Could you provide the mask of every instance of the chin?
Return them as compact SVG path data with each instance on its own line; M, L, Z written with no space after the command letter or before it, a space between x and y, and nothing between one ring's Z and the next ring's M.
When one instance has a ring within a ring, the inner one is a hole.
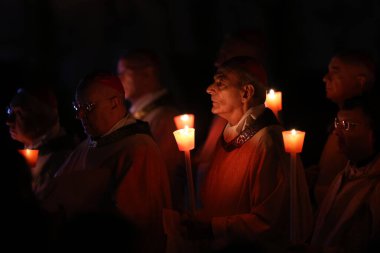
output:
M217 107L212 107L211 111L213 114L217 114L220 113L220 109L216 108Z

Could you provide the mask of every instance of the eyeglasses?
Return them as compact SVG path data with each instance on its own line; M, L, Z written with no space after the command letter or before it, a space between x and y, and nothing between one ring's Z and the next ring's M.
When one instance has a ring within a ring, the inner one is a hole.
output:
M84 112L86 113L90 112L94 109L95 105L95 103L81 104L74 102L72 102L73 108L76 113Z
M73 108L77 115L78 115L81 113L87 114L88 113L94 110L95 106L100 103L104 101L106 101L117 97L118 96L113 96L111 97L99 100L95 102L86 103L82 103L72 102Z
M342 129L346 131L349 131L355 128L358 124L358 123L348 121L344 120L342 120L342 121L337 118L335 118L334 123L335 130L336 129Z
M9 121L13 121L12 122L16 120L16 114L11 106L7 106L6 109L7 120Z

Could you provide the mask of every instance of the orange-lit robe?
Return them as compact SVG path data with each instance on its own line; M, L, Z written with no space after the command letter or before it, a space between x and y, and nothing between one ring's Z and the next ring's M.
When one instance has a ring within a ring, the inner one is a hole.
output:
M174 117L178 115L179 113L171 96L164 89L154 93L149 93L137 100L132 106L130 110L135 117L141 120L148 122L154 139L158 144L167 167L170 182L173 204L173 208L180 210L184 208L185 201L184 196L186 177L184 165L184 155L178 149L173 133L173 131L177 130L174 121Z
M95 142L88 139L81 143L70 156L67 161L60 169L50 194L43 204L51 212L63 211L65 215L69 217L84 212L100 211L111 212L117 211L130 221L139 231L138 252L164 252L165 240L162 225L162 209L171 207L171 202L168 178L166 168L158 147L149 134L149 126L143 122L132 123L127 121L128 123L108 135L101 138Z
M201 191L202 196L203 212L205 216L211 218L214 237L213 245L217 248L222 248L232 243L244 241L257 243L262 246L275 245L280 246L281 242L286 244L289 239L289 211L290 207L289 186L289 170L290 164L289 155L285 153L282 138L282 127L278 125L271 125L263 128L241 146L230 151L226 151L222 145L222 141L218 142L214 158ZM299 219L302 229L302 235L307 236L311 230L312 212L302 165L298 160L297 173L297 181L298 193L297 197ZM255 124L254 118L259 119L264 113L252 117L248 116L244 124L248 126ZM265 114L274 114L266 109Z

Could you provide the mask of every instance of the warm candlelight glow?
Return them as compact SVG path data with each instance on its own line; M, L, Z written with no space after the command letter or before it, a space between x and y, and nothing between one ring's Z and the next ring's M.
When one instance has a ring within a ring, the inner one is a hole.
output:
M186 127L187 126L189 128L193 128L194 126L194 115L192 114L182 114L184 115L179 115L175 117L174 118L174 119L177 129L182 129Z
M34 167L36 164L38 158L38 154L39 150L25 149L20 149L22 150L18 150L20 154L22 154L26 160L27 163L30 168Z
M286 152L291 153L298 153L302 152L303 142L304 142L305 132L301 131L298 131L294 129L290 130L292 131L283 131L282 133L284 142L285 150Z
M196 129L192 128L185 127L185 128L174 131L173 133L175 137L178 147L180 151L188 151L194 149L195 145L195 140L194 136L195 130Z
M279 91L275 92L273 89L269 89L271 90L266 94L266 97L265 106L269 108L273 111L276 116L278 116L278 111L281 111L282 109L282 93Z

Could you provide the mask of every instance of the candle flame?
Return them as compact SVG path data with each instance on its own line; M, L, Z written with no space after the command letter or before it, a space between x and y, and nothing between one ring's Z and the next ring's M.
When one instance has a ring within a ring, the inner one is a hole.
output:
M29 166L30 167L34 167L37 161L38 157L38 150L26 149L20 149L19 152L22 156L23 155L27 162Z
M177 128L178 129L182 129L186 126L190 128L193 128L194 124L194 115L192 114L181 114L183 115L178 115L174 117L174 121Z
M273 100L274 98L275 100L276 95L275 91L272 89L271 88L267 94L268 97Z
M181 120L185 121L189 120L189 115L187 114L183 114L185 115L181 115Z
M291 132L292 135L296 135L296 130L294 129L292 129Z

